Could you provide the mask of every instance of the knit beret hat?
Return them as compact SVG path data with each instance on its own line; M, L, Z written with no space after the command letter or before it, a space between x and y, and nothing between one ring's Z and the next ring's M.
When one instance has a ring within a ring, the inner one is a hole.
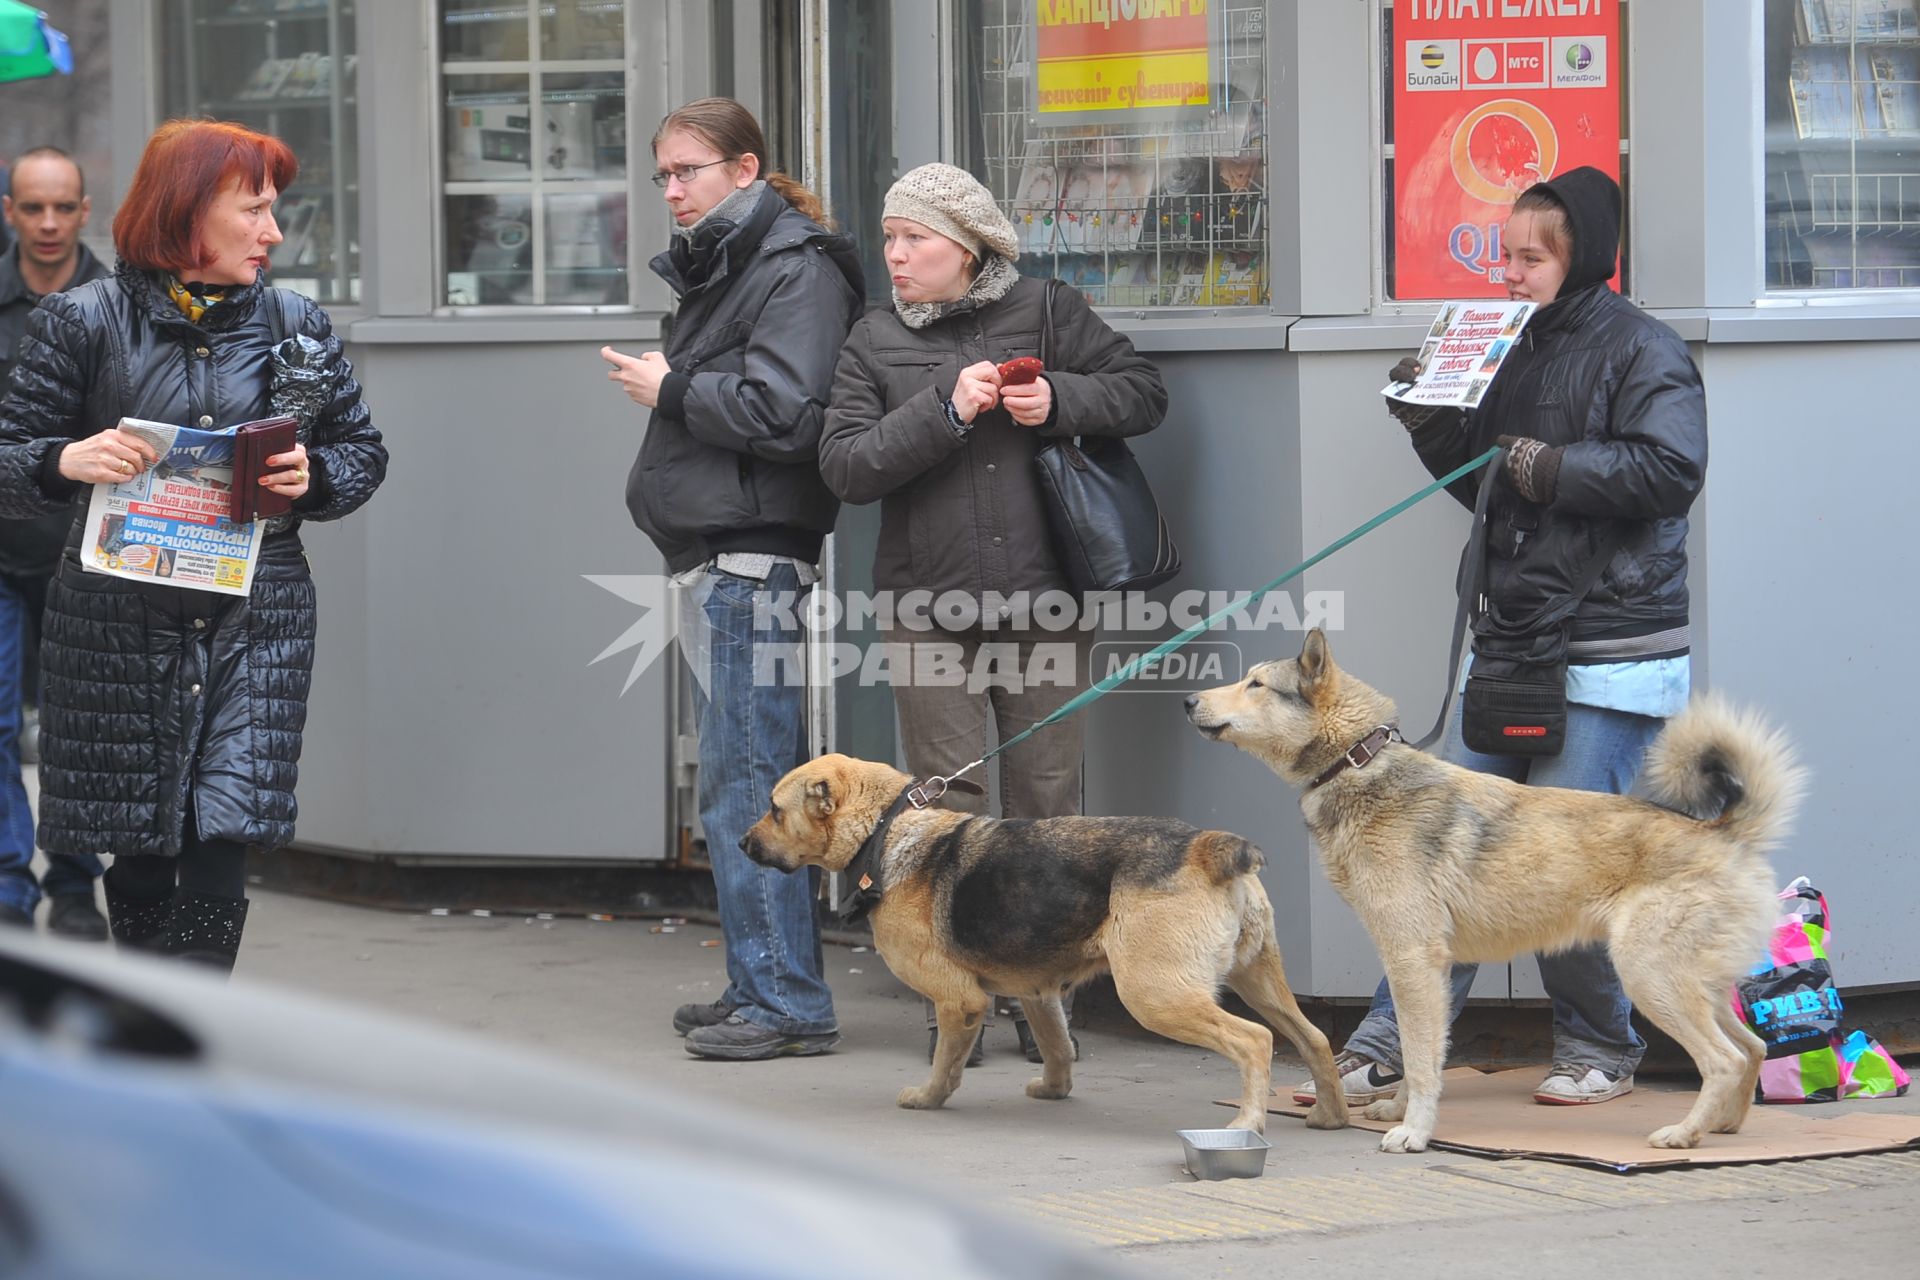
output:
M999 208L990 192L968 172L945 163L929 163L911 170L896 181L886 194L882 217L898 217L918 222L957 242L982 259L987 251L1011 261L1019 255L1019 239L1011 222Z

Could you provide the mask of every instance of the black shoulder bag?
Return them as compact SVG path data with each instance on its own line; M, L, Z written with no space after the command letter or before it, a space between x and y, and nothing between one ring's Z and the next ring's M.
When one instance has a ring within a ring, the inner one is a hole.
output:
M1489 462L1481 478L1462 573L1448 665L1447 682L1434 729L1413 745L1426 750L1443 738L1459 670L1463 639L1472 618L1474 659L1462 698L1462 738L1467 747L1484 755L1557 756L1564 747L1567 721L1566 679L1570 636L1575 611L1600 578L1620 542L1620 530L1613 525L1604 533L1592 559L1566 599L1527 627L1507 629L1492 624L1482 627L1488 611L1473 609L1484 586L1487 513L1492 489L1507 457L1504 449Z
M1462 738L1469 749L1489 755L1558 756L1565 744L1567 717L1566 685L1570 637L1575 610L1598 581L1619 543L1618 530L1610 528L1602 537L1594 555L1564 604L1536 625L1508 630L1494 622L1490 613L1474 630L1473 661L1463 695Z
M1123 439L1082 436L1073 440L1051 440L1035 454L1055 553L1073 587L1081 593L1145 590L1171 579L1182 567L1179 552L1142 468ZM1045 316L1040 355L1048 371L1054 368L1054 302L1059 282L1051 278L1046 284Z

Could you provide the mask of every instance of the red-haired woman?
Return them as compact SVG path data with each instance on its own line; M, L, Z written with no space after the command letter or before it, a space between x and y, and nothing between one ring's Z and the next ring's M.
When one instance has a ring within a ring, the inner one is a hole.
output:
M283 142L226 122L171 121L152 135L114 224L116 274L39 303L0 410L0 517L84 509L90 485L128 481L158 461L150 444L116 426L125 417L217 430L291 407L300 420L295 448L268 458L263 486L293 501L293 515L268 522L250 594L243 597L85 572L79 559L79 518L48 596L43 648L40 846L50 853L110 852L116 858L104 881L112 930L119 942L232 969L245 919L245 849L286 845L294 833L294 787L313 657L315 591L298 532L302 521L337 519L363 504L383 478L388 458L326 313L310 301L263 284L270 248L281 240L271 207L298 168Z

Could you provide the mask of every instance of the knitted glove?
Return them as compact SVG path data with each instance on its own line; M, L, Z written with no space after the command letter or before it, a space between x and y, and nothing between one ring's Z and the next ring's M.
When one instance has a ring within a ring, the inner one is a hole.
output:
M1506 459L1507 474L1516 489L1526 500L1545 506L1553 501L1563 451L1561 447L1548 445L1536 439L1501 435L1494 442L1509 449Z
M1429 424L1442 410L1445 406L1415 405L1388 397L1386 401L1389 413L1410 432ZM1389 382L1404 383L1415 381L1423 368L1415 357L1409 356L1401 359L1389 372Z

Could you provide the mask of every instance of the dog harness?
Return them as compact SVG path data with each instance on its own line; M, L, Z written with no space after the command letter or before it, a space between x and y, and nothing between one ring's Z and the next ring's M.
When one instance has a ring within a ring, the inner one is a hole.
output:
M910 783L893 801L843 871L849 882L849 890L834 910L840 924L850 924L863 918L881 899L883 890L880 878L887 837L893 822L909 805L916 810L929 807L948 792L948 779L936 777L924 782Z
M1358 742L1342 753L1331 765L1312 780L1307 790L1315 789L1330 781L1348 768L1358 769L1363 768L1379 755L1387 744L1405 741L1396 723L1378 725Z

